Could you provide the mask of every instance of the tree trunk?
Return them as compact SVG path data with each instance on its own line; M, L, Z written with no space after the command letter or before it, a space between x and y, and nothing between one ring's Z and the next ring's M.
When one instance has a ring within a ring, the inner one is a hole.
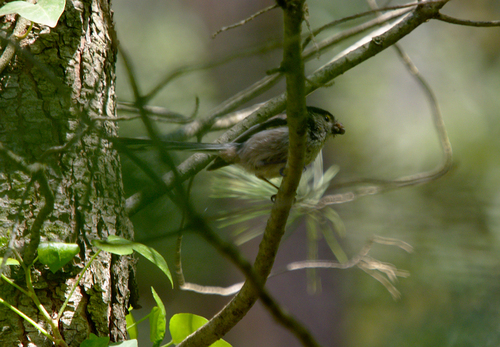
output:
M119 158L108 142L99 135L100 130L112 136L116 131L115 123L108 121L92 122L92 117L115 117L115 84L116 42L109 1L104 0L66 0L66 8L55 29L35 24L31 33L19 43L28 54L18 51L0 75L0 143L24 160L26 164L43 163L50 187L54 196L54 206L40 228L40 241L77 242L81 251L73 261L54 274L38 262L34 264L32 275L37 296L51 316L55 317L81 270L93 253L90 241L96 238L102 239L112 234L128 238L133 238L132 226L125 213ZM111 341L123 340L126 336L124 319L129 302L135 268L132 257L116 257L102 251L83 277L60 321L59 328L66 343L71 346L78 346L91 333L101 336L110 336ZM2 256L10 242L28 264L34 260L38 238L33 232L36 228L36 218L48 201L40 183L4 155L0 156L0 243ZM0 346L51 346L52 342L25 320L4 306L0 304ZM50 332L49 327L31 299L9 284L3 281L0 285L0 297L26 314ZM5 275L14 279L22 287L26 287L21 267L12 267L4 270ZM28 28L18 18L6 16L0 26L11 33L16 25ZM48 149L64 145L71 143L62 150L43 155Z

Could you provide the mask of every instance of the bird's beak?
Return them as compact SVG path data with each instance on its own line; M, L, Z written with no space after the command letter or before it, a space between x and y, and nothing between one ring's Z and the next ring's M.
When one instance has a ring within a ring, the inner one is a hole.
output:
M332 132L334 135L339 134L341 135L345 133L345 130L343 125L339 122L335 122L332 128Z

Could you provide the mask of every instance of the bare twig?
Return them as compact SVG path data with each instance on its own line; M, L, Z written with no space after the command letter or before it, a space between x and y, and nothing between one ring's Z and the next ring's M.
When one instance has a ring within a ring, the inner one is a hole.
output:
M174 112L162 107L144 105L143 108L145 112L149 115L149 117L156 121L160 121L164 122L173 123L185 124L191 122L196 116L198 112L199 106L199 99L200 98L196 97L195 102L195 108L191 115L187 117L181 114ZM139 114L135 116L101 117L93 117L92 120L109 121L125 121L137 119L141 117ZM117 105L117 110L125 113L140 113L140 110L130 103L122 102Z
M242 26L247 23L251 21L260 15L261 15L274 9L280 7L276 4L259 11L243 20L239 22L229 26L223 27L216 32L212 35L212 38L214 38L219 34L221 33L237 27Z
M367 268L370 261L372 270L375 262L381 263L368 256L368 255L374 244L380 244L398 247L409 253L413 252L413 247L409 244L403 241L396 239L374 236L367 243L356 256L345 262L341 263L337 261L325 260L314 260L298 261L290 263L283 269L271 273L268 278L275 277L286 273L292 271L312 269L348 269L355 266ZM213 295L228 296L233 295L239 292L245 282L240 282L227 287L210 286L206 286L190 283L185 283L181 288L182 290L191 291L201 294L208 295ZM390 279L394 279L392 273L400 277L407 277L409 273L399 270L395 270L391 267ZM363 261L365 265L360 265ZM381 266L378 271L382 270Z

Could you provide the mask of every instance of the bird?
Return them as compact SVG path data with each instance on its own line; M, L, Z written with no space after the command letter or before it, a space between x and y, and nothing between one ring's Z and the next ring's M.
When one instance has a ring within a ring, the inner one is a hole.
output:
M240 166L248 172L265 181L278 189L269 179L282 176L288 158L289 136L286 113L282 113L269 119L262 123L252 126L232 141L227 143L208 143L160 141L166 150L185 150L199 152L218 153L216 159L207 167L207 171L212 171L226 166L235 164ZM304 161L305 167L313 162L329 138L344 134L346 128L329 112L317 107L307 106L306 125L306 151ZM152 145L152 140L143 138L126 138L120 137L122 144L139 146Z

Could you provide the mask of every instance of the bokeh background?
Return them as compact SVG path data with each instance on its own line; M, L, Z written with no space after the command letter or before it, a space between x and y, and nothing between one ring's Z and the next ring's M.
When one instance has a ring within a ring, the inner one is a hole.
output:
M338 239L348 256L353 257L373 235L396 238L412 244L414 251L411 255L395 247L379 245L372 252L373 257L410 272L410 276L395 284L402 297L395 301L381 284L359 269L341 270L320 270L321 290L313 294L307 291L306 272L300 271L272 278L268 283L269 289L284 306L307 326L324 346L500 346L500 28L475 28L430 21L400 42L437 95L453 147L456 166L447 176L431 183L367 197L335 207L346 228L346 236ZM428 103L416 82L408 73L393 50L389 49L336 79L331 87L319 90L308 98L308 104L328 109L343 122L347 134L330 142L324 152L325 166L338 165L340 170L334 181L338 183L361 178L391 179L433 169L441 161L441 154ZM119 41L133 61L142 91L147 92L165 76L178 68L217 60L264 46L282 37L282 17L279 9L266 13L242 27L225 32L213 39L211 35L220 28L237 22L272 4L272 0L114 0L113 5ZM200 98L199 116L205 115L218 104L264 76L267 70L277 67L281 59L280 48L234 60L221 66L188 74L170 83L151 103L188 115L194 108L196 95ZM140 260L138 267L142 309L133 311L137 319L146 315L153 304L149 286L153 286L163 299L169 316L182 312L195 313L209 318L227 302L229 298L198 295L173 289L159 271ZM188 234L184 237L183 264L187 281L208 285L230 285L243 279L239 272L196 235ZM175 237L168 237L180 226L180 213L167 199L160 199L133 217L137 240L153 246L163 254L173 269ZM299 346L291 334L275 323L258 302L253 310L224 338L234 346ZM310 25L315 28L330 21L369 9L364 0L309 0ZM474 20L500 20L500 2L496 0L452 0L441 12L457 17ZM230 201L209 198L212 176L203 172L194 179L192 196L197 208L208 216L241 203L241 198ZM307 257L307 237L303 225L285 240L278 256L276 268ZM127 159L123 158L125 188L130 195L150 183ZM133 100L123 66L119 63L117 96L120 101ZM349 40L307 64L307 71L312 72L354 41ZM141 136L146 133L139 122L121 122L122 136ZM254 258L259 238L241 245L241 250L249 260ZM284 86L282 82L246 106L282 93ZM320 259L334 259L326 243L319 240ZM144 157L160 172L164 172L154 153L145 153ZM142 323L140 346L148 346L149 327ZM319 38L336 33L360 20L332 29ZM167 133L177 126L161 124L160 129ZM226 237L231 237L231 228L219 230ZM255 222L254 229L264 228L261 220Z

